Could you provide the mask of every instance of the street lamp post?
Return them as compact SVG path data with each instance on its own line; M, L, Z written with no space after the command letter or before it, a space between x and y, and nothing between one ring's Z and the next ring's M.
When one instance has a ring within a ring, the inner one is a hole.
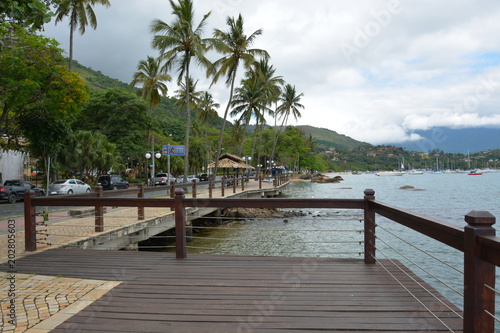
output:
M246 165L249 165L251 163L252 157L250 156L246 157L243 157L243 161L244 160ZM247 166L244 168L246 169L247 179L249 178L249 175Z
M145 155L146 159L148 159L152 158L152 165L151 182L151 186L154 186L155 167L155 158L157 159L161 158L161 154L160 152L156 152L152 151L154 152L147 152Z

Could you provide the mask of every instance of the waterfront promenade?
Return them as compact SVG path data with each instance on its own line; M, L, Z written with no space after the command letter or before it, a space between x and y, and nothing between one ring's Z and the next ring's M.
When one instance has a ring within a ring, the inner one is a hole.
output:
M21 300L15 312L19 331L44 332L306 332L317 331L346 332L462 332L461 311L396 260L377 259L370 263L372 250L368 241L364 260L324 258L257 257L226 255L189 255L181 258L178 254L128 251L106 251L54 248L49 248L16 260L14 268L2 265L0 270L21 273L4 287L23 293L20 286L40 283L46 294L34 295L34 290L27 290L26 300L33 299L33 304ZM303 207L365 209L365 237L376 236L370 233L373 209L382 214L387 210L396 220L405 219L423 225L433 222L374 202L369 205L373 190L365 190L365 199L316 200L271 199L249 200L239 199L221 200L216 198L205 200L203 205L211 207L237 207ZM186 199L185 206L190 207L201 204L198 200ZM2 306L2 318L8 318L9 308ZM3 329L14 332L14 327L8 327L5 319ZM424 293L422 287L433 292L435 296ZM446 237L447 241L455 244L455 239ZM56 286L65 284L64 288L58 290ZM9 303L6 297L1 305ZM31 284L22 283L31 279Z
M69 216L67 209L50 213L47 220L53 235L38 244L37 252L25 252L24 217L13 217L2 222L15 226L15 264L14 269L3 269L0 273L0 288L2 295L0 302L0 312L2 320L0 332L22 332L28 329L32 332L48 332L63 320L74 314L100 297L121 282L61 276L57 272L44 274L22 273L18 270L21 258L61 247L75 241L89 239L98 235L95 231L95 221L94 216L79 218ZM137 219L137 209L107 207L106 220L111 222L106 223L105 232L144 222ZM9 233L0 234L0 263L7 263L9 255ZM145 220L149 220L174 213L170 208L145 208ZM8 325L11 298L7 296L11 285L11 281L15 281L15 313L16 325ZM259 181L250 181L245 184L245 192L259 191ZM209 198L208 189L204 188L197 191L197 199ZM262 182L262 190L270 190L274 188L273 184ZM225 197L230 197L234 195L232 186L225 189ZM211 197L218 198L222 197L219 189L214 189ZM236 196L241 192L241 187L236 187ZM43 217L38 215L37 222L43 222ZM190 197L192 193L188 192L185 197ZM166 189L164 195L168 194ZM161 186L156 189L161 190Z

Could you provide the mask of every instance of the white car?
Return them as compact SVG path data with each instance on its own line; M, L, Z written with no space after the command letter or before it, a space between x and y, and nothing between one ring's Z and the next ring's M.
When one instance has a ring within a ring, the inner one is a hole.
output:
M87 193L91 192L91 187L87 184L80 180L74 179L63 179L55 181L49 185L48 190L49 195L68 194L76 194Z

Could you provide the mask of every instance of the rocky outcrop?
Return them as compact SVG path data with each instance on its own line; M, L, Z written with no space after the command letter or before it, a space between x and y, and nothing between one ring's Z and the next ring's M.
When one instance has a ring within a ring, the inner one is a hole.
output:
M338 183L344 179L340 176L336 176L332 178L330 177L319 174L320 175L314 176L315 177L311 178L311 182L322 183Z
M282 211L277 209L253 208L228 208L223 210L222 217L245 218L274 218L291 217L302 216L306 215L302 212L292 211Z

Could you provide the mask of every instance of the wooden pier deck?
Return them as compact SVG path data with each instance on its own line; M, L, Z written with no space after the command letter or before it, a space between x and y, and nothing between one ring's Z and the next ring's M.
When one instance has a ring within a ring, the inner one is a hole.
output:
M427 295L398 269L383 261L399 279L406 282L405 286L422 300L428 308L435 312L450 329L436 319L378 264L367 265L360 260L204 255L192 255L180 260L171 253L53 249L25 257L15 262L18 273L27 273L91 279L124 281L104 296L58 326L52 332L236 332L309 332L314 331L337 332L435 332L462 332L462 320L439 302ZM5 263L0 268L5 271Z

